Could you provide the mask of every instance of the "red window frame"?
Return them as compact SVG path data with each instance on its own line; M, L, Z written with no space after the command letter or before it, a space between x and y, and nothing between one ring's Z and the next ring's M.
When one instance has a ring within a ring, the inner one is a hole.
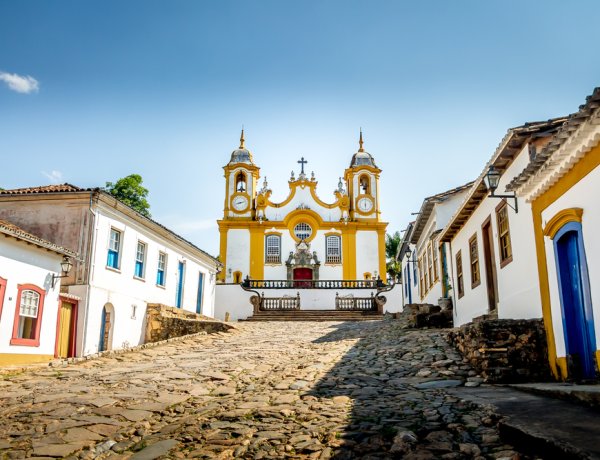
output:
M43 314L43 310L45 295L45 291L41 288L32 284L26 284L22 285L18 285L18 290L16 304L12 338L11 337L10 344L13 345L29 346L38 347L40 344L40 333ZM35 339L28 339L18 338L18 331L20 312L20 306L22 294L24 290L31 290L38 293L40 297L38 308L38 315L35 330Z
M7 280L1 277L0 278L0 319L1 321L4 299L6 290Z

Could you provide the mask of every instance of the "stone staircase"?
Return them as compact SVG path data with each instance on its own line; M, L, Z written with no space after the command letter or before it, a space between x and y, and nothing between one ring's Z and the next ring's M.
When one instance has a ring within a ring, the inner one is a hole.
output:
M355 311L333 310L274 310L272 311L261 311L254 314L243 321L355 321L378 320L383 319L383 315L375 311Z

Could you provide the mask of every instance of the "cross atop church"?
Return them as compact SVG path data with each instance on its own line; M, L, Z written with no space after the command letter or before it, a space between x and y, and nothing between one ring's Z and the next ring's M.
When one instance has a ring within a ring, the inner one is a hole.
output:
M308 161L304 160L304 157L302 157L301 160L297 161L297 163L301 164L301 174L304 175L304 164L308 163Z

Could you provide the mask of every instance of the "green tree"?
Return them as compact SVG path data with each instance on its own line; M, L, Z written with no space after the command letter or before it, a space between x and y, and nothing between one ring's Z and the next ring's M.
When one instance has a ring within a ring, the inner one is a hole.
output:
M399 231L397 231L392 234L386 234L386 270L389 277L395 280L400 272L400 265L396 259L396 255L401 242L401 236Z
M142 186L143 178L137 174L132 174L118 180L114 183L110 182L106 182L106 191L119 200L132 208L141 214L147 217L152 217L149 211L150 206L147 200L148 191L149 190Z

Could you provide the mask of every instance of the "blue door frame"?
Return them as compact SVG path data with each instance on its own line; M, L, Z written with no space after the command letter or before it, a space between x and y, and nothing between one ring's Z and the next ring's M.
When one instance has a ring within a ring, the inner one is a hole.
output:
M203 273L200 272L199 275L198 288L197 299L196 312L197 314L201 314L202 310L203 292L203 280L204 278Z
M178 276L176 296L176 308L182 308L182 302L183 290L185 270L185 266L183 262L178 262Z
M558 231L553 239L560 297L566 352L573 362L569 373L573 372L573 379L590 379L596 377L596 367L595 356L596 346L594 322L589 279L581 224L577 222L569 222Z

